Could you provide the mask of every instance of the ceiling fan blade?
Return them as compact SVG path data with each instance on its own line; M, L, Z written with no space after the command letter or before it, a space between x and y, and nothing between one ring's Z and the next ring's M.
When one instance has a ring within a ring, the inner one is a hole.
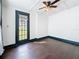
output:
M40 8L38 9L40 10L44 8L45 8L47 7L42 7Z
M50 6L50 8L57 8L57 6Z
M47 5L47 2L45 1L44 0L43 4Z
M43 4L47 5L45 6L50 6L51 2L52 1L44 1Z
M52 1L48 1L47 4L47 6L50 6L51 2Z
M50 4L52 5L60 1L61 0L55 0L55 1Z

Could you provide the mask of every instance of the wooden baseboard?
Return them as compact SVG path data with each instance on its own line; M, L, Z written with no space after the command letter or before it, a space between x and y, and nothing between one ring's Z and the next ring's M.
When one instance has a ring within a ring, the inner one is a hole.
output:
M43 37L37 38L32 39L27 42L26 43L38 41L43 40L46 38L48 38L48 36ZM4 46L4 49L8 49L17 47L19 45L15 44L11 44L13 45ZM24 44L25 44L25 43L24 42Z
M55 40L61 41L65 43L72 44L72 45L79 46L79 42L77 42L65 39L56 37L50 36L47 37Z
M50 38L56 40L61 41L65 43L71 44L77 46L79 46L79 42L72 41L60 38L51 36L44 36L46 37L35 38L28 41L30 42L26 42L26 43L38 41L43 40L47 38ZM13 45L4 46L4 49L10 48L14 48L17 47L16 44L11 44Z
M30 42L38 41L43 40L49 37L47 36L44 37L36 38L30 40Z

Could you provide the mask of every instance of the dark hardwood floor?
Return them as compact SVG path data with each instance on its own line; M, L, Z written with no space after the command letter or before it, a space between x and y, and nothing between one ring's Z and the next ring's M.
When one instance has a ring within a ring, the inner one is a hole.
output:
M47 38L47 39L37 42L33 42L25 44L15 48L9 49L7 49L4 53L2 57L2 59L79 59L79 47L77 46L72 45L58 41Z

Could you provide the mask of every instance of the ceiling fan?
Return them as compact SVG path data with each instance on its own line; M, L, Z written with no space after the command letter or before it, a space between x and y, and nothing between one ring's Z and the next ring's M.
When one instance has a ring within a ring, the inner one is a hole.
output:
M57 8L57 5L53 5L60 1L61 0L56 0L52 2L50 1L45 1L41 2L46 6L39 8L39 10L46 8Z

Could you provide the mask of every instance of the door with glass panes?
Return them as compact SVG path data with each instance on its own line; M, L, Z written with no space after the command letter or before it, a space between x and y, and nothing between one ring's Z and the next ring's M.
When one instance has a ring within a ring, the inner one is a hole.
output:
M29 13L22 12L20 11L16 11L16 44L21 44L26 43L29 39Z

